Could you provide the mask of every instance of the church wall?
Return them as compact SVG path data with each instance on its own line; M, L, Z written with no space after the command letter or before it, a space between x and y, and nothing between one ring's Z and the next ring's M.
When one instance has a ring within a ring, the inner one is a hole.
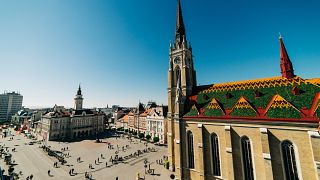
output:
M280 143L284 140L290 140L295 146L297 164L301 179L317 179L318 176L316 166L317 157L320 156L314 154L320 152L319 149L312 147L319 147L320 138L311 138L308 132L314 128L299 128L290 126L286 126L254 124L248 124L209 122L189 120L187 121L182 121L181 130L181 137L180 144L174 143L175 146L181 148L181 157L176 159L176 164L182 163L182 179L211 179L244 179L243 174L243 168L240 141L241 136L246 136L250 139L255 179L285 179L283 174L284 170L282 166L282 159ZM217 134L219 141L219 150L221 167L221 177L213 177L211 157L210 136L211 132ZM187 131L192 131L194 138L195 169L188 169L187 158L187 145L186 143ZM226 135L226 127L230 126L231 141L232 153L228 152L228 138ZM266 129L266 142L264 142L263 134L261 129ZM230 162L227 154L232 154L232 159ZM270 158L265 158L266 154L270 154ZM264 146L268 146L266 151ZM230 171L234 173L233 175Z
M203 129L203 140L204 160L204 172L207 180L223 178L225 179L229 179L228 177L229 175L227 170L229 169L227 161L226 143L225 130L225 126L222 124L213 124L211 125L205 124ZM213 174L213 170L211 144L211 134L214 133L218 136L219 142L219 147L220 161L221 165L220 168L221 172L221 176L216 178Z
M250 139L251 147L251 152L253 164L254 174L254 178L257 179L266 179L266 177L264 169L265 169L263 161L261 141L260 133L259 128L254 128L250 126L231 126L231 130L232 148L233 161L234 175L235 179L241 179L244 177L243 172L242 156L241 147L240 141L241 137L246 136Z
M314 164L312 147L309 134L307 130L302 130L296 129L298 130L278 129L269 129L269 135L268 133L269 138L271 155L272 161L272 168L275 180L284 179L284 173L282 164L282 156L280 150L281 147L280 144L282 141L287 140L291 141L294 144L296 157L296 161L300 179L317 179L316 169Z

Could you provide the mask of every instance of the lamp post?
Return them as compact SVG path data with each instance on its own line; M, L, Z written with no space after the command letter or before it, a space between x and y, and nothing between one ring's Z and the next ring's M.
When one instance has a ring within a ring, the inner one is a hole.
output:
M147 165L148 162L146 158L144 161L145 175L147 172L146 170L148 166Z

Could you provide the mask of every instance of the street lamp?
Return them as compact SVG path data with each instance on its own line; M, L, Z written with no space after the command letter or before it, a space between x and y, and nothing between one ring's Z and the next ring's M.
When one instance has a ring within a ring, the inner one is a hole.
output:
M146 158L144 161L145 175L147 172L146 170L148 166L147 165L148 162Z

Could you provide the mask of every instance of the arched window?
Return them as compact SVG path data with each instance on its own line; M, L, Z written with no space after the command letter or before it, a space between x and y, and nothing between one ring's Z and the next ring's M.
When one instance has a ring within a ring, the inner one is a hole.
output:
M249 138L246 136L245 136L241 138L241 144L242 160L243 166L244 178L247 180L254 180L254 173L252 160L251 145Z
M221 174L220 169L220 162L219 147L219 143L218 136L214 133L212 133L211 138L211 151L213 170L213 175L218 176L222 175Z
M281 143L281 145L282 153L284 169L285 171L285 176L287 180L297 180L299 179L296 162L295 155L294 147L292 143L290 141L286 140Z
M174 71L174 86L177 86L178 84L178 80L179 82L179 87L181 85L181 81L180 77L181 73L179 66L176 66L175 70Z
M188 152L187 150L188 154L187 154L188 156L188 167L192 169L194 168L194 154L193 139L193 135L191 131L188 131L187 136L187 148Z

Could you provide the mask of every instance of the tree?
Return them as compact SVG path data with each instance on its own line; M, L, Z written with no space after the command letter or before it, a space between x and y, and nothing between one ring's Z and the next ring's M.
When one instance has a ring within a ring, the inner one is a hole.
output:
M146 139L149 140L151 139L151 137L148 133L148 135L146 135Z
M143 133L139 133L139 138L142 139L143 139L145 135Z
M154 137L153 140L154 144L155 143L159 142L159 137Z

